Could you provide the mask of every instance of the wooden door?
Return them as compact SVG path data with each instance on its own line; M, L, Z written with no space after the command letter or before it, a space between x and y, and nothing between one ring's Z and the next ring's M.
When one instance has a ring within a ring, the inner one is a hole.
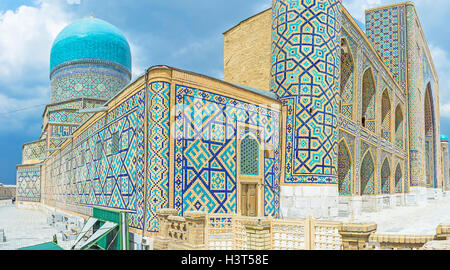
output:
M249 184L243 183L241 187L241 213L243 216L256 217L258 212L257 208L257 204L258 200L257 184Z

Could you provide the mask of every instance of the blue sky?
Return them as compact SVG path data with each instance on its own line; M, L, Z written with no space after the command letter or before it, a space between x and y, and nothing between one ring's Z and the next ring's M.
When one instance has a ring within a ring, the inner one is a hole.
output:
M108 21L122 30L131 45L133 57L133 72L134 78L152 65L165 64L223 79L223 38L222 33L246 18L271 6L271 0L97 0L0 0L0 183L15 184L15 166L21 163L21 150L24 143L37 140L40 134L43 109L50 99L49 84L49 56L52 43L57 34L68 24L74 20L86 17L93 13L95 17ZM418 10L440 78L441 120L441 132L450 135L450 90L447 89L450 84L450 30L445 19L450 17L450 2L446 0L419 0L414 1ZM364 22L364 9L398 1L388 0L343 0L344 4L357 21Z

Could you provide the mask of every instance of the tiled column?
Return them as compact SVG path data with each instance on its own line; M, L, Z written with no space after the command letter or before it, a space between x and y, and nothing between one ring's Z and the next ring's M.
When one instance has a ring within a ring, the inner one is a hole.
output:
M282 211L292 218L304 218L310 214L319 219L337 215L338 202L337 165L338 112L340 81L340 51L342 4L340 0L273 0L271 91L277 94L285 108L287 121L284 130L285 136L284 177L281 190L282 194L281 203Z

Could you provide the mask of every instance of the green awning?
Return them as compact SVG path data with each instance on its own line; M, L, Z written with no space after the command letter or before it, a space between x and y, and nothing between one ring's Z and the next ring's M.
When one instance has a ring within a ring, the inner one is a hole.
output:
M17 250L46 250L50 251L55 250L65 250L56 244L52 242L47 242L49 243L45 243L32 246L21 248Z

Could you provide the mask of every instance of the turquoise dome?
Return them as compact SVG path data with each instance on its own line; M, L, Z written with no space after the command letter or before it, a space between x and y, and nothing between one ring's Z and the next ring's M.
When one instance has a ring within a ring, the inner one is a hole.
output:
M62 30L60 34L56 37L51 50L50 70L53 71L55 67L66 62L77 60L99 60L119 64L126 68L131 74L131 53L128 41L118 28L102 20L94 18L89 18L74 22Z
M448 142L449 140L447 136L443 135L441 135L441 141Z

